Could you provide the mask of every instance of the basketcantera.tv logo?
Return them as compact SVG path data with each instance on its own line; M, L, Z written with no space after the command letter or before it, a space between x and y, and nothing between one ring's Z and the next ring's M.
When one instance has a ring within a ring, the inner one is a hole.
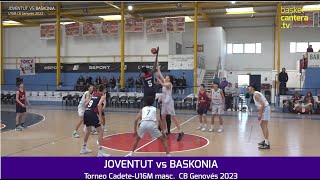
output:
M302 21L308 22L309 20L309 18L305 13L303 9L304 8L298 7L281 7L281 28L291 28L292 23L295 22L304 22Z

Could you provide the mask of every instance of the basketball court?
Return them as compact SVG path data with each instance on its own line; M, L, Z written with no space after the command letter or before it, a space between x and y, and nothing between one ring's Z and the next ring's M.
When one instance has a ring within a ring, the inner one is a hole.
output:
M185 135L181 142L176 142L177 132L173 124L172 133L168 139L168 144L173 156L320 156L320 143L318 139L320 136L320 115L313 116L305 115L297 116L273 112L269 126L270 138L272 149L268 150L259 150L256 144L262 140L261 130L257 120L257 113L241 113L231 112L223 116L225 124L223 133L217 133L218 127L216 118L215 132L203 132L196 129L199 123L195 112L182 110L177 112L177 116ZM77 113L77 109L71 107L67 108L48 106L34 106L29 112L40 115L41 121L32 125L21 132L17 132L13 130L7 130L2 132L2 156L96 156L96 151L86 155L80 155L79 150L82 145L83 135L82 126L80 129L80 138L72 138L71 133L78 118ZM117 109L108 109L106 115L108 132L104 133L103 145L106 151L113 156L126 156L130 151L134 140L133 136L133 125L134 119L138 111L131 109ZM135 156L165 156L162 145L156 141L152 141L150 137L146 135L146 138L139 143ZM98 136L93 135L89 137L88 148L95 149ZM15 107L9 106L3 106L2 111L11 111Z

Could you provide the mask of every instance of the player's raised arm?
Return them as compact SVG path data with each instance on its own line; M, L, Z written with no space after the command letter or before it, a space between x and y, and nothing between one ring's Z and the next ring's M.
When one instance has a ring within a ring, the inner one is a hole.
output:
M164 87L168 88L169 90L171 87L171 83L168 83L164 82L164 78L163 81L158 77L157 78L158 82Z
M157 77L159 77L159 78L163 83L165 80L159 68L157 70Z
M159 47L157 47L156 55L156 59L152 69L152 73L156 72L159 67L158 66L158 59Z

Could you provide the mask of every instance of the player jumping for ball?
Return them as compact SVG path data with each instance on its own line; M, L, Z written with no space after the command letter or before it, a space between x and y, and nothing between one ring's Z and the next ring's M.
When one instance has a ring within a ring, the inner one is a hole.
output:
M165 76L165 79L163 76L159 68L157 74L157 78L158 82L162 85L162 97L161 95L162 101L162 107L161 111L162 121L162 131L167 133L166 116L166 115L170 114L173 121L174 121L179 132L178 138L177 141L181 141L184 134L181 130L180 124L178 122L175 115L174 102L173 98L172 97L172 90L173 86L168 75Z

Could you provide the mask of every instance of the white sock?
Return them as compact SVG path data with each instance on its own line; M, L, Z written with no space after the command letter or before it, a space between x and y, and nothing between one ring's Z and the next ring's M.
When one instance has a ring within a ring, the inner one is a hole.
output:
M220 129L223 129L223 127L224 126L220 125Z
M265 144L269 145L269 143L268 139L265 139Z
M73 134L74 132L74 134L78 132L75 130L74 130Z
M83 143L83 147L86 147L86 143Z
M213 129L213 127L215 126L211 125L211 129Z
M203 127L203 126L201 122L199 126L202 127Z
M206 128L207 128L207 124L204 124L203 127Z
M170 152L168 155L167 153L167 157L171 157L171 156Z

